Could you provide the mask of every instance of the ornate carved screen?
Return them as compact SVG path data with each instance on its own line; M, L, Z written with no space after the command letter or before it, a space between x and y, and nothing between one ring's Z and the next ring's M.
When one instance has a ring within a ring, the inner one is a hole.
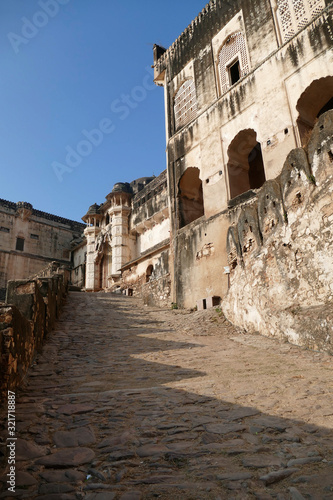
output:
M249 71L249 66L245 39L242 33L238 32L230 36L225 43L220 51L219 56L219 71L221 87L221 93L226 92L231 85L229 77L228 65L233 62L234 58L238 55L240 66L240 78L246 75Z
M322 11L325 6L325 0L278 0L278 4L277 13L283 42L287 41L291 38L308 23Z
M187 79L180 87L177 92L174 99L175 126L177 130L189 122L196 117L197 107L196 91L193 79Z

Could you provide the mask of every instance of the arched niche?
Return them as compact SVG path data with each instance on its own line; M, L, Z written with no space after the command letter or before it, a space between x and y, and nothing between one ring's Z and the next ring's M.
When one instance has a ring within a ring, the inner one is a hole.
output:
M202 182L199 176L200 172L198 168L193 167L189 167L182 176L179 182L179 190L178 194L179 206L179 227L183 227L204 215L203 191L202 186Z
M252 129L247 129L239 132L230 144L228 150L228 164L227 164L229 183L230 197L233 198L251 189L260 188L265 181L265 172L260 143L257 140L257 133Z
M153 274L154 269L153 266L154 265L149 265L146 270L146 282L147 284L150 280Z
M315 124L320 116L325 112L333 108L333 76L328 76L313 81L303 92L297 102L296 107L298 113L297 124L302 147L307 146L310 136Z

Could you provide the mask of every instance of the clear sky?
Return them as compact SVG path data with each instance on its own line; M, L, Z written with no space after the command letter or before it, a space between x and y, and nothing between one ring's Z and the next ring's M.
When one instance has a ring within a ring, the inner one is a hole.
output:
M170 0L166 2L130 0L119 2L112 0L0 0L0 153L1 163L0 198L12 201L28 201L34 208L79 221L92 203L102 203L117 181L129 182L139 177L157 175L166 168L163 89L152 85L153 43L169 47L204 7L205 0Z

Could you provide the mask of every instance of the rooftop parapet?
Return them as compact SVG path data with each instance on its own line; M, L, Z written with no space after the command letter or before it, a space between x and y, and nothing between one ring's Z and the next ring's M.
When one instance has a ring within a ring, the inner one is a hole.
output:
M82 232L84 228L84 224L76 221L65 218L45 212L33 208L32 204L25 202L17 202L17 203L2 199L0 199L0 208L7 209L17 212L21 210L25 210L31 213L33 216L69 226L74 231Z
M179 47L183 46L185 39L191 39L197 27L206 19L207 15L214 11L216 11L217 3L222 4L222 0L211 0L202 10L197 16L180 35L173 43L168 49L164 49L164 48L155 44L154 47L154 79L157 84L162 81L164 76L164 72L166 68L167 62L168 57L173 55L174 52L178 51Z

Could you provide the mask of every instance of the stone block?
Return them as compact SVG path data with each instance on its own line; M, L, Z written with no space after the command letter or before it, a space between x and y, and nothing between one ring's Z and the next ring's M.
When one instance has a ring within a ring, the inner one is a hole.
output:
M0 371L1 375L0 382L1 399L5 397L8 390L12 390L19 385L27 371L32 361L34 353L35 343L34 331L32 322L26 319L15 306L0 305Z
M201 299L197 301L197 310L200 311L201 311L207 308L206 305L206 299Z
M56 282L53 278L49 277L50 278L39 278L37 281L38 286L44 301L46 308L46 331L50 331L54 326L56 318L56 300L57 296L56 289Z
M219 306L220 305L221 297L217 296L211 296L206 298L206 308L208 309Z
M285 224L284 212L280 183L276 180L268 180L263 186L258 195L258 210L259 228L264 242L268 238Z
M46 326L46 307L41 293L38 286L37 281L27 280L8 281L6 302L11 305L15 305L26 319L33 322L34 335L35 339L34 342L36 350L40 348L45 334Z
M261 250L262 240L262 236L259 227L257 202L252 204L254 205L244 207L242 210L238 220L238 230L239 242L242 250L243 260L244 264L248 260L251 255L256 254Z

